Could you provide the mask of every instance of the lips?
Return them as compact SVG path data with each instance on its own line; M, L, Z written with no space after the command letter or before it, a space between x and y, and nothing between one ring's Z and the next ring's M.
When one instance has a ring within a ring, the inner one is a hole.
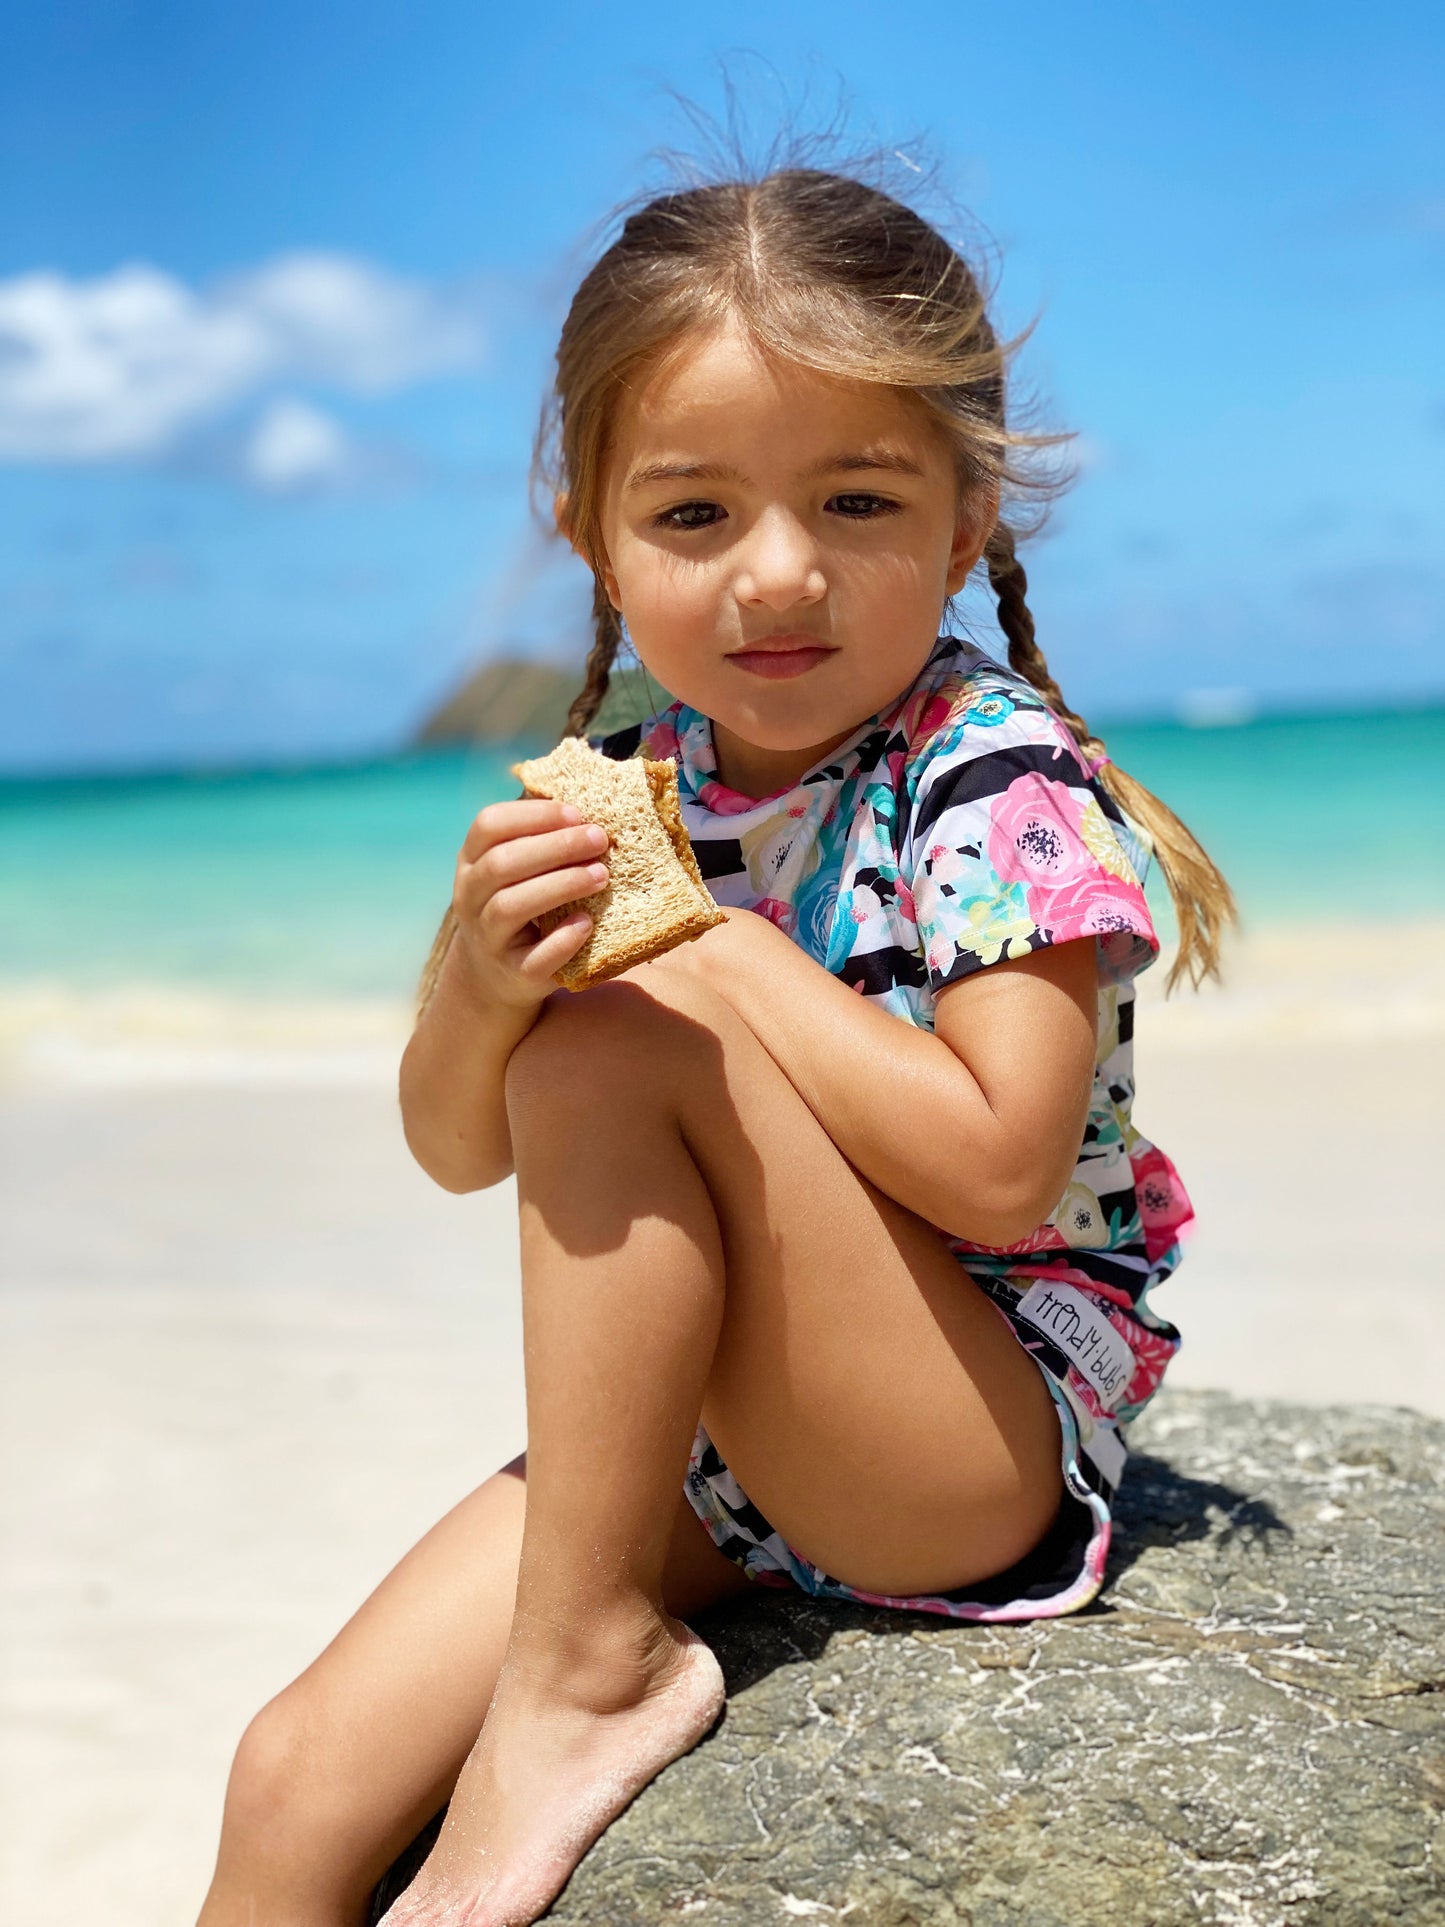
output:
M789 679L805 674L835 652L834 648L811 637L799 634L766 638L731 654L727 659L749 673L770 680Z

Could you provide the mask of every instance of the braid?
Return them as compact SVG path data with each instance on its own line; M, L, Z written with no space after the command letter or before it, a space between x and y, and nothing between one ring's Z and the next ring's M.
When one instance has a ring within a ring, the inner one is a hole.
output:
M1169 990L1186 974L1196 988L1203 977L1218 974L1219 948L1224 926L1237 920L1234 899L1228 884L1183 822L1147 789L1108 758L1103 743L1067 703L1037 642L1034 621L1026 602L1027 575L1017 558L1013 533L1000 521L991 533L984 552L989 578L998 602L998 622L1008 641L1008 664L1035 688L1069 729L1087 765L1124 812L1141 829L1157 857L1172 895L1178 927L1178 950L1166 980Z
M984 551L990 584L998 600L998 623L1008 641L1008 664L1034 686L1066 724L1078 745L1093 762L1103 753L1103 745L1092 734L1084 720L1068 706L1037 642L1034 619L1026 603L1027 575L1017 556L1013 532L1001 521L995 525Z
M622 638L621 621L607 594L600 577L594 579L593 615L595 640L587 658L585 685L568 711L566 734L580 738L600 707L607 693L611 673Z

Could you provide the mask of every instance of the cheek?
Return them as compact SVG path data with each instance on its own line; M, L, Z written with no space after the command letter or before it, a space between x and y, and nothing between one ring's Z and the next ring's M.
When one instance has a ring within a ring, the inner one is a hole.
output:
M853 555L834 575L835 600L847 599L857 607L866 607L875 618L879 607L897 610L937 593L943 578L932 558L906 549L885 549L872 554Z
M619 558L617 573L622 612L635 641L646 637L665 647L670 637L681 639L705 624L710 628L717 601L717 589L706 568L640 544Z

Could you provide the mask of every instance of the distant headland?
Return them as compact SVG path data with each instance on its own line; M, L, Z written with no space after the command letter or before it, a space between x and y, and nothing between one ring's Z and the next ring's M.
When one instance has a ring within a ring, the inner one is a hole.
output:
M553 743L563 734L570 705L583 685L584 671L505 656L483 664L426 717L412 739L415 747L467 744ZM615 670L602 708L587 730L590 736L621 728L666 708L673 698L638 667Z

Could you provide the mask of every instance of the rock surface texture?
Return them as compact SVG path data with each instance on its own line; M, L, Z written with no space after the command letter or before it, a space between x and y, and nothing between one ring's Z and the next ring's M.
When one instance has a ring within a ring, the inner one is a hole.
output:
M1134 1429L1105 1594L1081 1615L995 1628L765 1595L698 1621L728 1673L729 1707L713 1734L652 1784L589 1853L547 1919L598 1927L695 1920L699 1927L754 1927L801 1918L885 1927L1167 1927L1177 1923L1351 1927L1445 1922L1445 1899L1434 1858L1445 1800L1445 1605L1445 1426L1396 1407L1308 1408L1165 1390Z

